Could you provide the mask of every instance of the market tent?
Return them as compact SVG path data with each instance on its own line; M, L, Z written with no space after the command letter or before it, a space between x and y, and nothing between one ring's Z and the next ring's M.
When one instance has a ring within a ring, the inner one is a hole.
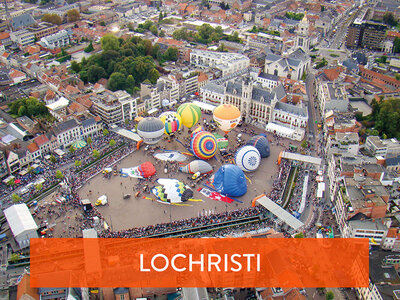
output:
M86 146L87 144L86 142L82 140L77 140L79 141L75 141L72 145L73 148L76 149L80 149Z

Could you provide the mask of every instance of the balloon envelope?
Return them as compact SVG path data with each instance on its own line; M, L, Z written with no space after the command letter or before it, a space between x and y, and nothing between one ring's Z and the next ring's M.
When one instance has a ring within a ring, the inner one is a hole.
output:
M175 112L170 111L166 112L165 112L160 115L160 120L163 122L164 126L164 133L168 135L177 131L182 127L182 121L181 117Z
M251 138L247 143L247 145L250 145L256 147L259 152L262 158L268 157L270 154L270 145L268 140L265 136L260 134Z
M160 141L164 133L164 126L163 122L159 119L154 117L146 117L139 122L137 127L137 131L140 137L143 139L144 143L149 144L155 144L159 141Z
M214 176L213 183L214 188L220 193L226 195L234 197L238 197L244 195L247 191L247 184L245 176L243 171L238 167L234 165L228 164L220 167Z
M235 161L237 166L242 170L247 172L251 172L256 170L259 166L261 161L261 157L259 152L255 147L248 145L247 145L238 149L235 156Z
M199 172L202 174L208 173L213 171L213 170L212 166L208 163L202 160L195 160L183 167L180 167L179 170L184 173L189 173L193 174Z
M236 106L229 104L222 104L215 108L215 109L213 113L213 118L219 128L226 133L227 133L237 126L240 120L241 116L241 114L239 110Z
M194 155L199 158L202 159L209 159L211 158L216 154L217 150L217 142L214 136L210 133L205 131L202 131L197 134L191 139L191 149Z
M193 191L187 186L182 182L176 179L159 179L155 181L161 185L157 186L152 189L153 194L162 202L169 203L178 203L187 201L193 197Z
M122 168L120 169L120 173L131 177L138 178L147 178L154 175L156 172L156 170L154 166L151 162L148 161L136 167L130 168Z
M178 107L177 112L181 117L184 126L190 128L196 124L199 120L201 117L201 112L200 108L196 105L192 103L184 103Z

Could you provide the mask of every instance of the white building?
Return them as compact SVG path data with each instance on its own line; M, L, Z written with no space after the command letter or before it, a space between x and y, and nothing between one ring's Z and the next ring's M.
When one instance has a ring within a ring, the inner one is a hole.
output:
M54 34L41 38L39 44L45 48L50 49L62 48L68 46L70 43L70 38L68 33L66 30L62 30Z
M32 44L35 42L35 37L34 33L25 29L20 30L16 31L10 33L10 37L12 41L16 43L21 47L23 47L27 45Z
M389 229L379 220L350 220L343 233L343 238L369 238L369 245L380 245L386 236Z
M268 74L272 74L277 76L290 78L296 80L300 80L301 78L306 72L310 65L311 61L310 57L300 48L288 55L283 56L270 53L266 55L265 62L265 68L264 72Z
M190 54L190 63L198 67L216 68L222 71L222 76L224 77L235 73L243 70L249 67L250 63L250 59L246 56L241 54L235 53L216 52L201 50L194 49Z
M4 210L4 214L15 239L21 249L25 248L30 246L30 238L39 238L37 233L38 227L31 214L26 204L16 204Z
M400 153L400 144L398 140L394 138L390 139L382 139L378 136L368 136L366 140L365 147L369 152L375 156L382 156L383 158L392 157L397 157Z
M80 125L75 119L71 119L64 122L60 123L53 128L53 132L57 139L60 146L65 148L66 147L70 145L74 142L79 140L82 138Z
M339 112L348 112L349 100L348 95L343 85L336 84L335 82L328 82L320 81L317 85L317 97L320 109L321 115L324 116L326 112L330 111Z
M263 88L266 88L271 89L279 85L279 77L275 75L269 74L262 72L258 75L256 81L261 84Z

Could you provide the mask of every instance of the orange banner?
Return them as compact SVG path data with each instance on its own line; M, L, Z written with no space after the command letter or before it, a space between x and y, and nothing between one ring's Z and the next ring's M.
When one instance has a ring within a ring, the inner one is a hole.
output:
M31 239L31 287L38 287L368 287L369 251L368 239L275 239L253 238L225 238L221 239L203 238L196 239L192 238L172 239Z

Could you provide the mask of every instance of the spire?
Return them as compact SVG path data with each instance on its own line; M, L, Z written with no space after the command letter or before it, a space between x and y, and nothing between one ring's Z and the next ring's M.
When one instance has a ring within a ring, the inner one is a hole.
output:
M303 23L308 23L307 15L307 11L305 11L304 15L301 21Z

